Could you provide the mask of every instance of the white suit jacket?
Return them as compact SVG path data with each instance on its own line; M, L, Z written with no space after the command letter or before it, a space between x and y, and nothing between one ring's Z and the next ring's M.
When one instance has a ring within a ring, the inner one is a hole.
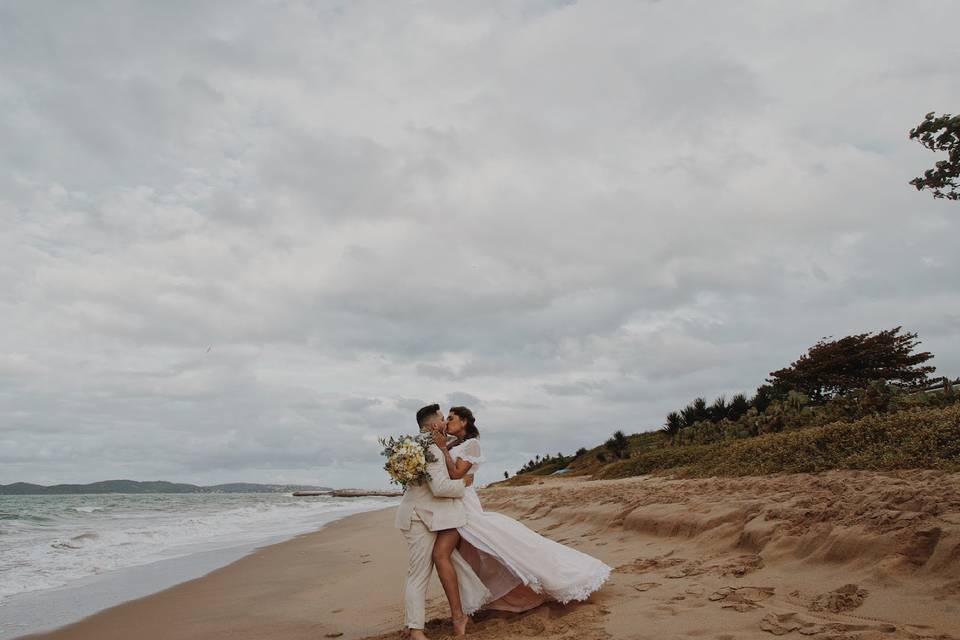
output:
M433 443L430 447L436 461L428 464L426 468L431 480L422 484L409 484L406 488L395 517L395 526L402 530L410 529L412 516L416 515L430 531L436 531L460 527L466 524L466 513L461 499L464 494L465 486L462 479L452 480L449 476L441 450Z

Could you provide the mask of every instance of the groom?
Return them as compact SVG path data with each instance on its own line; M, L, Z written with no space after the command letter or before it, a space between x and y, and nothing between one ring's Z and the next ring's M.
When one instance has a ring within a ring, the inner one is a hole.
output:
M466 523L466 514L461 500L465 489L464 481L450 479L441 450L434 444L430 446L435 461L427 464L429 480L422 484L408 484L396 513L395 526L402 530L408 544L408 569L404 587L405 623L411 640L427 640L424 632L426 591L433 568L432 551L438 531L460 527ZM476 585L462 585L471 588L485 589L477 576L458 551L454 550L452 560L456 568L456 572L444 572L439 577L453 614L455 634L463 635L466 619L460 606L460 581L476 581ZM442 433L445 420L438 404L422 407L415 416L421 433Z

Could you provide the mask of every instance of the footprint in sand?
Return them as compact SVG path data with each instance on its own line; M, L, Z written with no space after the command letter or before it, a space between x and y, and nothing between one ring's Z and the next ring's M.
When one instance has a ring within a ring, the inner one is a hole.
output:
M680 559L673 559L666 561L656 561L658 567L676 567L666 576L674 579L698 576L707 573L717 574L723 576L741 577L763 567L763 560L757 555L744 555L731 560L711 563L705 563L699 560L689 561L684 561ZM635 565L640 561L634 561Z
M633 585L633 587L636 591L643 592L647 591L655 587L660 586L660 583L652 582L646 582L637 584Z
M809 611L828 611L836 613L852 610L860 606L868 595L868 591L855 584L847 584L828 593L818 595L809 606Z
M703 567L701 562L697 561L693 561L682 564L666 575L669 578L675 579L701 575L707 572L708 569Z
M795 612L781 614L773 613L767 614L761 621L759 625L761 629L775 635L785 635L795 631L806 636L824 636L828 638L840 637L847 638L851 632L869 631L887 634L897 632L897 626L887 623L880 623L871 625L863 624L849 624L836 622L820 623L804 619Z
M774 613L769 613L760 621L759 625L762 630L777 635L785 635L796 630L805 629L809 629L817 626L816 623L812 623L807 621L798 620L795 613L778 614Z
M762 558L757 554L740 556L731 562L721 564L712 568L722 575L731 575L737 577L741 577L756 570L763 568L764 564Z
M633 574L643 573L655 569L660 569L672 567L685 562L683 559L667 558L663 559L657 558L636 558L633 562L616 567L615 572L622 573L635 573Z
M722 607L732 609L740 613L751 611L760 607L759 603L773 596L775 589L772 587L725 587L711 594L708 599L712 601L723 601Z

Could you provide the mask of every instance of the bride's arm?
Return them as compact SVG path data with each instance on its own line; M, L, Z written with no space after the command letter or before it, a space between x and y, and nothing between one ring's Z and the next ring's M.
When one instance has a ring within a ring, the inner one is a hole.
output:
M453 459L448 451L444 449L443 452L449 475L453 479L460 479L469 474L469 472L473 464L468 461L459 458Z
M435 434L434 439L435 443L440 449L443 454L448 473L451 479L460 479L469 474L469 470L474 465L470 462L459 458L454 459L448 451L445 437L441 434Z

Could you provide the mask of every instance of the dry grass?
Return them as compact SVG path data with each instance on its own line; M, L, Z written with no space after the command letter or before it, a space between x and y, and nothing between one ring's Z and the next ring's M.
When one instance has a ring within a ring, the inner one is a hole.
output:
M910 410L891 414L872 416L853 422L828 424L824 426L708 445L655 448L638 452L632 458L608 465L596 471L595 478L620 478L662 471L688 477L757 475L781 472L794 473L842 469L886 470L913 468L960 470L960 404L946 407Z

